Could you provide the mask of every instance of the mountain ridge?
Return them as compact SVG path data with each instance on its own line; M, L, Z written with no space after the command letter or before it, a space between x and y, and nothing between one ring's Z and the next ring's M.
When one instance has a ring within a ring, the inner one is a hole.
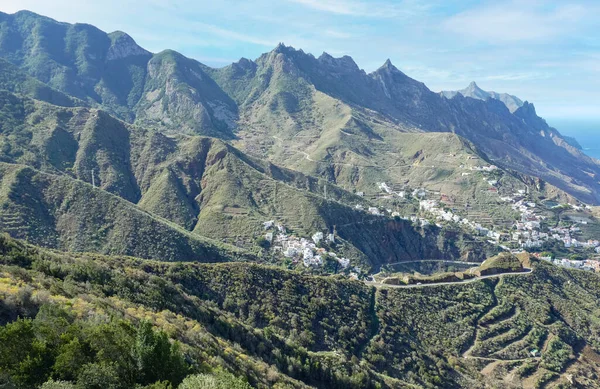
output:
M445 97L450 99L459 94L464 96L482 100L486 100L490 98L502 101L512 113L522 106L524 102L516 96L505 93L500 93L492 91L485 91L478 86L475 81L472 81L466 88L455 91L443 91L439 93Z

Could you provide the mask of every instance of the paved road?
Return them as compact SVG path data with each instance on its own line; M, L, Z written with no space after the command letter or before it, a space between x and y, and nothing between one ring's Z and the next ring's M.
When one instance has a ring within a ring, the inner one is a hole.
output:
M461 281L451 282L425 283L420 285L416 284L404 285L393 285L370 281L365 281L365 284L373 286L380 288L417 288L447 285L460 284L464 284L473 282L485 279L499 277L506 275L524 275L528 274L532 272L532 268L525 268L525 271L519 272L512 272L502 273L477 277Z

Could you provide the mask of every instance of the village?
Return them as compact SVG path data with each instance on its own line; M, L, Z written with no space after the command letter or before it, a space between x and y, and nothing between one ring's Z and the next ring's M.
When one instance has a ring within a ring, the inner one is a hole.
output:
M385 198L412 199L418 202L419 214L402 214L400 210L355 204L354 209L376 216L397 218L408 221L419 227L434 225L441 228L448 223L469 230L482 240L495 245L506 251L519 252L525 250L540 251L547 242L558 241L565 249L574 248L590 249L600 254L600 241L576 239L581 230L574 221L570 226L544 227L543 222L547 217L540 206L530 199L526 189L517 189L514 193L498 196L499 201L507 204L518 215L518 219L509 227L503 226L486 227L479 222L460 215L447 206L448 196L442 193L430 191L424 188L393 190L386 182L377 183L377 189ZM288 234L284 225L271 220L262 223L266 232L264 237L271 245L271 249L292 260L294 264L301 262L306 268L315 268L322 267L326 258L336 261L342 270L352 270L350 276L355 278L362 272L359 266L350 269L350 259L340 256L336 252L319 247L321 242L326 242L330 248L336 241L335 233L318 231L309 237L300 237ZM541 258L559 266L589 270L600 271L600 261L589 259L583 261L564 258L559 259ZM469 176L473 172L491 173L499 169L493 165L464 167L460 166L469 171L461 174ZM490 192L497 193L498 180L484 175L484 179L490 187ZM553 207L566 207L580 211L585 210L587 206L572 204L560 204ZM357 196L364 196L364 192L357 192ZM582 225L588 222L580 221Z
M329 233L325 234L321 231L317 231L309 238L300 237L288 234L285 226L281 223L276 223L273 219L262 224L266 232L264 238L271 243L271 249L275 252L280 252L284 257L292 259L292 263L297 264L301 260L303 265L308 268L323 266L325 259L329 258L337 262L343 271L350 268L350 259L341 256L332 250L328 251L324 248L319 246L321 242L326 242L330 245L335 244L335 233ZM355 266L350 273L350 278L358 278L358 275L361 271L361 267Z
M600 261L587 259L585 260L573 260L565 258L557 259L559 258L553 258L550 256L539 256L539 260L540 259L553 264L561 267L578 269L590 271L595 272L600 272Z
M454 224L468 229L489 243L494 244L507 251L518 252L525 250L539 250L544 247L545 243L555 241L560 243L565 249L576 248L588 249L600 254L600 241L596 239L578 239L581 229L578 224L586 225L587 221L572 221L570 226L544 227L543 222L548 217L543 214L541 207L530 199L526 189L519 189L508 195L498 196L499 200L510 205L511 209L517 213L518 219L509 227L495 226L491 228L484 227L481 223L455 213L444 204L449 197L441 193L432 192L422 188L411 190L394 191L385 183L378 183L377 188L386 196L396 196L403 199L411 196L418 200L420 215L402 215L397 211L388 209L384 211L375 207L368 207L367 212L374 215L397 217L422 227L433 224L440 228L445 224ZM600 261L594 259L576 260L561 258L550 261L556 265L587 270L600 271ZM578 211L590 210L590 206L567 203L554 205L550 209L561 207ZM498 170L495 165L466 167L460 166L473 172L494 172ZM498 180L484 175L483 179L490 187L492 193L498 193ZM354 208L363 209L358 203ZM463 175L470 175L470 172L464 172Z

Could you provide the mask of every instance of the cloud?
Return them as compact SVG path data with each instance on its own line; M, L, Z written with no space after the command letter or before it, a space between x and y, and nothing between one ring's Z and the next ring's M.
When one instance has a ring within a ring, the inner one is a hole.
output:
M527 2L503 2L470 9L452 16L445 20L442 25L445 30L455 33L470 40L483 41L488 43L503 44L517 42L546 42L577 30L579 23L586 20L590 15L590 9L580 4L563 4L552 7L545 7L540 3L527 4Z
M430 8L422 2L412 0L399 2L391 2L364 1L354 0L286 0L290 2L299 4L314 10L340 15L385 18L395 18L403 16L407 16L422 12Z
M195 22L190 25L190 27L197 31L205 32L219 37L221 38L263 46L269 47L273 47L277 45L278 40L274 39L275 40L266 39L255 37L246 33L242 33L235 31L227 29L222 28L214 25L203 23Z
M324 31L324 34L333 38L340 39L348 39L353 37L355 35L348 33L344 32L330 29Z
M515 72L517 73L512 73L496 74L488 75L481 78L482 80L493 81L516 81L535 80L548 79L552 77L552 75L548 73L534 72Z

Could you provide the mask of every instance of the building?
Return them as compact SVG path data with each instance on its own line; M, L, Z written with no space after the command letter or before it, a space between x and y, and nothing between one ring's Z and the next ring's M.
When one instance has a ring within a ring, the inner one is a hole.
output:
M319 231L312 235L312 240L313 240L315 244L319 244L319 243L323 238L324 237L323 233Z
M378 208L374 207L369 207L367 211L373 215L381 215L381 214Z

